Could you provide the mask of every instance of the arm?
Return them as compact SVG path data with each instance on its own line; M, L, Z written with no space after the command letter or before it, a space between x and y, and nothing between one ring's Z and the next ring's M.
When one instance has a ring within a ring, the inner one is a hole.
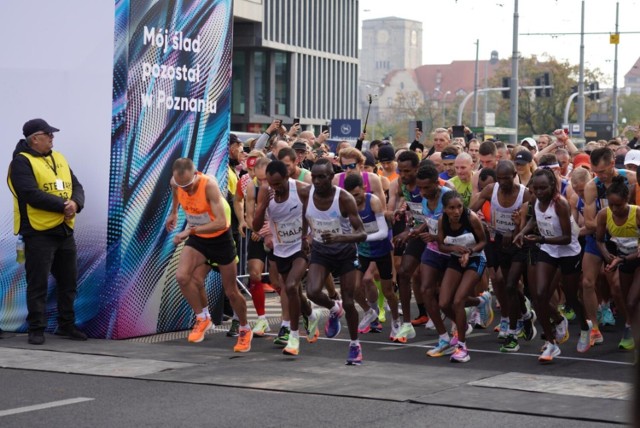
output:
M371 187L372 192L371 193L375 195L379 200L383 206L383 210L386 210L386 198L383 191L381 182L380 178L376 175L371 173L366 173L369 174L369 180Z
M478 212L486 201L490 201L492 196L495 183L493 183L486 186L478 195L476 199L471 201L469 209L474 212Z
M363 142L366 137L366 133L361 133L357 141L356 140L355 148L360 151L362 151L362 148Z
M265 216L268 205L272 197L269 187L265 182L261 187L258 193L257 204L255 204L255 211L252 216L251 223L246 224L251 224L252 230L257 231L261 229L265 222Z
M326 233L322 235L324 242L329 244L334 243L354 243L366 241L367 236L362 221L358 213L357 206L352 195L347 192L342 192L341 190L339 200L340 210L343 216L348 218L351 224L353 231L351 234L346 234Z
M473 229L474 233L478 240L476 244L471 250L472 253L476 253L483 250L487 243L487 237L482 223L479 218L474 212L470 211L469 213L470 217L470 222Z
M212 233L217 231L224 230L229 227L229 223L226 217L223 203L222 202L223 197L217 184L214 180L209 180L205 190L208 201L215 219L211 222L200 226L194 227L192 233L196 234L197 233L203 234Z
M171 177L170 184L172 192L172 200L170 212L165 224L166 231L170 231L174 230L177 224L177 216L178 212L177 211L179 204L177 196L177 188L173 179Z
M16 195L21 203L25 203L31 205L32 207L48 211L62 213L65 211L65 199L43 191L39 189L36 179L28 159L21 155L17 155L11 163L10 171L10 175Z
M444 218L443 214L438 220L438 233L437 237L436 237L439 249L441 252L449 254L454 252L462 255L468 253L470 250L462 246L445 244L444 241L445 237L443 224Z
M242 178L236 187L236 194L233 203L234 214L238 221L238 229L241 237L245 238L245 230L248 226L245 220L244 212L245 208L244 203L244 194L242 188Z
M593 233L596 229L596 205L597 191L596 186L594 180L590 180L587 184L584 191L584 205L585 203L583 214L584 212L584 226L588 231L589 233Z
M596 242L599 249L606 264L610 264L616 258L608 250L605 244L606 228L606 209L603 209L597 214L596 219Z
M367 242L374 241L378 241L388 239L388 226L384 214L383 208L380 200L373 194L370 201L372 210L375 214L377 224L378 228L378 231L374 233L367 236L366 240Z

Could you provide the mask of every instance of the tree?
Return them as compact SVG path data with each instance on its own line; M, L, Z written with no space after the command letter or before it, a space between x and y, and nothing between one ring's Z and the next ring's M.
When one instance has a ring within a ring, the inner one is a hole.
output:
M626 119L626 124L636 126L640 126L640 94L629 94L631 95L619 96L618 99L618 103L620 111L619 116L619 120ZM620 127L624 129L624 126Z
M562 126L564 119L564 111L568 98L573 92L572 87L576 86L579 74L579 65L572 65L567 62L558 62L554 57L543 55L544 61L540 61L537 56L520 59L519 68L519 86L534 86L536 79L549 72L553 89L550 97L536 96L534 90L520 90L519 97L519 125L518 134L524 136L537 134L548 133ZM509 123L510 99L499 99L496 115L496 125L507 127ZM501 60L500 66L490 84L495 87L502 87L502 78L511 76L511 60ZM598 69L592 70L585 69L585 82L603 81L603 75ZM585 97L585 117L589 117L591 113L597 111L597 103ZM577 122L577 103L570 108L569 122Z

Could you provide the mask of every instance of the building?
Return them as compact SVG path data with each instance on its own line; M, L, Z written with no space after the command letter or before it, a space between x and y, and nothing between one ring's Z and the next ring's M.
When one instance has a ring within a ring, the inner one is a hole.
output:
M624 86L623 93L628 95L633 93L640 94L640 59L639 57L630 70L625 74L624 79Z
M292 123L294 118L300 118L303 125L314 125L317 129L332 118L353 118L357 116L358 47L358 0L234 0L233 80L231 128L239 131L258 132L275 118L282 119L285 126Z

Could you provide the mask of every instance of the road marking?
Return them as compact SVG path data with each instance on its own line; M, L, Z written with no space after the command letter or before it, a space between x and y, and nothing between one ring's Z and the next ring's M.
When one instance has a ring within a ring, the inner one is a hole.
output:
M430 343L428 342L408 343L404 344L392 342L386 342L370 341L359 339L360 343L382 346L382 350L391 350L390 347L403 348L414 348L431 349L436 346L426 345L422 343ZM554 358L554 360L578 361L627 366L633 366L633 363L617 361L589 358L577 357L559 356ZM505 357L533 357L538 358L539 354L516 352L508 353L497 351L467 348L471 352L501 355ZM350 342L350 339L331 338L319 337L320 340L329 341L346 342ZM265 336L278 336L275 334L267 333ZM301 338L307 336L300 336Z
M630 400L633 394L632 384L614 381L606 381L557 376L527 374L510 372L468 383L473 386L546 393L593 398L598 398L622 400Z
M96 400L93 398L78 397L70 399L57 401L35 405L11 409L0 411L0 417L23 413L41 410L68 405L91 401Z

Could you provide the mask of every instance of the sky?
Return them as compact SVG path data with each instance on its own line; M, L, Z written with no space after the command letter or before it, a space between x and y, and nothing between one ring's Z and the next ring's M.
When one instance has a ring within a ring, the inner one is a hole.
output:
M476 55L475 41L479 39L479 59L489 59L492 50L498 51L500 59L510 59L513 49L513 21L515 0L359 0L360 19L364 20L394 16L423 22L423 64L445 64L455 60L474 60ZM567 60L572 64L579 64L580 54L581 0L518 0L519 25L518 52L525 57L547 54L561 61ZM599 68L607 79L600 87L613 87L615 49L609 42L609 33L615 32L616 14L616 0L585 0L585 27L584 46L585 68L592 69ZM619 32L637 32L637 34L621 34L618 49L618 87L624 86L624 77L640 56L640 23L640 0L619 0ZM579 33L576 35L526 35L526 33ZM588 32L606 32L607 34L589 35Z

